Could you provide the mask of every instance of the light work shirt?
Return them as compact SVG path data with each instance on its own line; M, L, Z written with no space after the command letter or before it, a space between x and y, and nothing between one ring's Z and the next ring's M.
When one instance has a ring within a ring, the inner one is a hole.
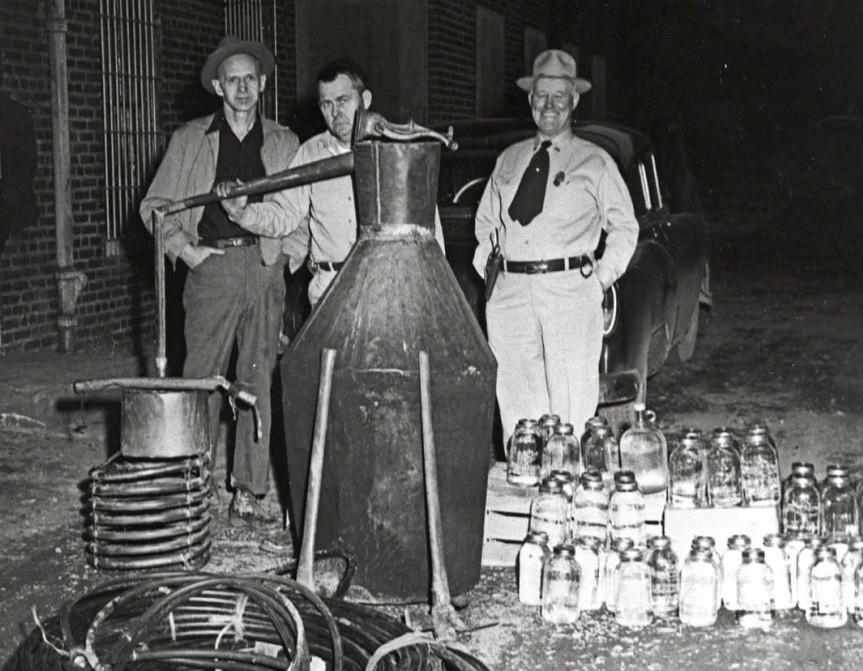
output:
M491 249L490 234L498 228L503 257L510 261L538 261L586 255L592 258L603 229L608 232L603 258L596 263L595 271L602 285L607 288L623 274L635 249L639 228L627 187L612 158L599 147L568 132L553 138L549 151L549 173L543 210L529 225L523 226L509 217L508 210L528 163L544 138L537 136L512 145L501 153L487 185L476 214L475 229L478 245L474 258L474 266L480 276L484 276L486 260Z
M306 235L309 239L309 256L313 262L343 262L357 238L358 230L354 188L351 175L344 175L276 192L269 202L248 204L240 223L243 228L263 236L278 237L288 234L295 247ZM301 145L291 163L291 168L348 153L349 149L340 144L328 130L309 139ZM435 238L444 250L443 235L436 207L435 214Z

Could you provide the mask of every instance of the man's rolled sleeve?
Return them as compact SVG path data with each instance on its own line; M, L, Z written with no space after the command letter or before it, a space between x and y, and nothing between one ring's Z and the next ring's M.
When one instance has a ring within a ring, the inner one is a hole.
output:
M479 276L485 279L485 271L486 261L492 248L491 237L492 232L498 229L501 223L500 218L500 197L496 182L497 166L487 184L476 213L475 222L475 234L478 244L473 261L473 265Z
M607 232L606 245L602 258L598 263L595 271L604 288L608 288L624 273L637 245L639 227L628 190L616 167L608 164L599 184L598 196L603 208L603 226Z

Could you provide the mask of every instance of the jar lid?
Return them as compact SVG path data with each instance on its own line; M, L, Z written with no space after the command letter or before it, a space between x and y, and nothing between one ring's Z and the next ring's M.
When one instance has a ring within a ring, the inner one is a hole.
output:
M763 542L766 547L776 547L780 548L784 547L785 543L785 539L783 535L778 533L772 533L764 536Z
M615 483L622 482L634 482L636 481L634 472L630 470L619 470L614 473L614 479Z
M599 484L601 486L603 483L601 472L592 468L583 472L580 477L580 482L585 488L589 488L593 485Z
M616 480L615 485L616 491L621 492L627 492L638 491L638 483L634 480L628 481Z
M747 547L751 546L751 540L749 536L744 534L735 534L728 538L727 544L728 548L743 549Z
M807 462L793 462L791 466L791 473L794 475L811 475L814 471L814 464Z
M552 470L549 477L553 478L554 480L558 482L563 486L571 484L574 482L574 478L573 474L569 471L563 470Z
M545 414L540 417L539 422L543 425L556 424L560 423L560 416L555 414Z
M612 435L611 427L607 425L600 425L595 428L594 432L597 437L603 439L607 437Z
M568 423L557 423L554 428L554 433L561 435L572 435L574 432L574 428L572 424Z
M703 436L703 432L702 429L695 427L688 427L683 429L682 434L685 437L697 437L699 438Z
M621 553L626 550L630 548L634 547L634 539L627 537L619 537L612 542L612 549L616 552Z
M763 549L750 547L743 550L742 554L743 562L746 563L764 563L765 559L765 554Z
M562 489L561 482L556 479L552 476L548 476L542 480L539 491L542 493L561 493Z
M554 547L553 552L555 556L574 556L574 547L570 544L560 544L555 546Z
M649 538L648 543L648 547L655 549L665 549L671 546L671 541L669 537L663 536L657 536Z
M822 560L824 559L831 558L836 559L836 552L834 548L827 546L823 546L818 548L815 552L816 559Z
M529 531L524 541L530 543L543 544L548 544L548 534L544 531Z
M518 427L522 427L533 428L537 426L538 424L537 420L528 418L523 418L518 421Z
M693 547L690 551L689 556L691 559L701 561L712 561L712 552L709 548Z
M693 548L697 547L712 550L716 545L716 541L712 536L700 535L693 538L691 545Z
M578 545L584 546L590 549L595 550L599 548L601 541L598 537L590 535L584 535L578 537L577 542Z
M643 561L643 553L641 549L636 547L632 547L623 550L620 554L622 561Z

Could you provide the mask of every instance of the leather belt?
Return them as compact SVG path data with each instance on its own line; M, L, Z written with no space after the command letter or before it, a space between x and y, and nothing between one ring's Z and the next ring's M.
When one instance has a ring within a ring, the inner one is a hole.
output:
M211 239L201 239L198 244L204 246L221 249L250 246L256 244L257 238L253 236L240 236L236 237Z
M318 262L309 260L309 268L313 273L319 270L324 270L334 272L339 271L343 266L345 262L338 262L320 261Z
M546 273L580 269L582 274L585 278L590 276L593 271L593 260L587 255L572 257L547 260L529 261L509 261L504 258L503 265L503 271L509 273L540 274Z

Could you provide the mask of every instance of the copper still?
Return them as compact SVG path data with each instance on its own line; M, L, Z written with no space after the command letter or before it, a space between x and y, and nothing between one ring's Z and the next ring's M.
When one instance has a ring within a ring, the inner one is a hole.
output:
M378 140L356 142L353 153L359 236L338 276L288 348L281 365L289 485L294 523L303 519L322 348L336 348L317 532L318 549L338 548L356 557L358 568L354 582L381 599L421 599L429 595L430 567L424 493L418 353L428 352L446 569L454 595L468 590L479 580L497 362L433 234L441 145L436 142L393 142Z

